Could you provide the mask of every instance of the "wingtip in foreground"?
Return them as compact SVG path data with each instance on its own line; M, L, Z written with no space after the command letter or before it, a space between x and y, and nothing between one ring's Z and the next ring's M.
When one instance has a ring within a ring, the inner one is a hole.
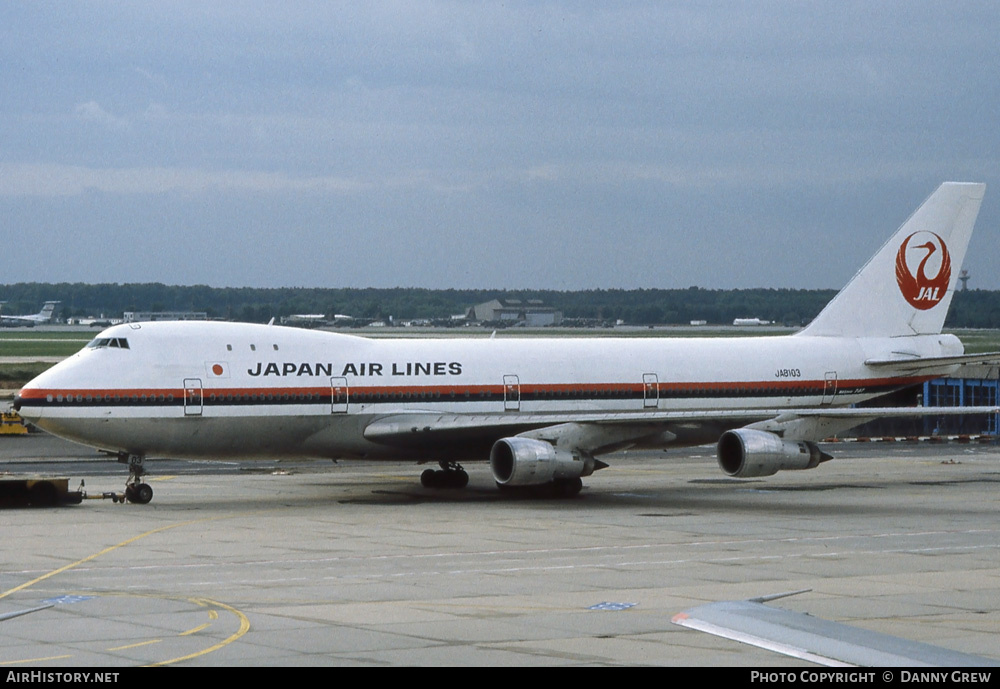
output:
M964 653L929 644L909 640L766 605L764 601L795 594L781 594L746 600L724 601L702 605L678 614L671 619L674 624L825 666L901 667L906 666L966 667L1000 666L1000 661Z

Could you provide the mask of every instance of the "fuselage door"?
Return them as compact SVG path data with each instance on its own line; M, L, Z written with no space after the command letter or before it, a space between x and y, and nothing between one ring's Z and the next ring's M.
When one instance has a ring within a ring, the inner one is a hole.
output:
M349 391L347 380L345 377L331 377L331 413L345 413L348 411Z
M826 372L825 376L823 394L821 404L825 405L832 404L837 391L837 374L834 370L833 372Z
M658 376L654 373L645 373L643 376L643 392L644 396L643 403L644 408L658 408Z
M184 380L184 416L198 416L202 415L203 407L203 389L201 379L189 378Z
M517 375L503 375L504 401L504 411L519 411L520 405L520 394L519 379Z

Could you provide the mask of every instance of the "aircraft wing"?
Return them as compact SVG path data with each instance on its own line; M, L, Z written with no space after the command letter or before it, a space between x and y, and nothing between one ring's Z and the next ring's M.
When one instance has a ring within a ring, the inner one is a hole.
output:
M890 358L886 359L869 359L864 362L866 366L874 368L890 368L909 372L957 365L976 364L995 364L1000 363L1000 352L990 352L978 354L932 357Z
M604 412L530 413L512 412L492 414L454 414L402 412L383 416L369 423L364 430L364 437L369 441L392 445L410 447L426 444L483 440L493 441L505 437L537 432L541 430L571 427L579 429L590 428L593 436L602 436L595 444L573 444L581 449L593 451L608 444L611 437L617 442L663 433L669 424L684 421L691 423L726 418L730 425L742 425L768 416L741 410L726 415L722 412L683 412L644 414L627 412L615 413Z
M536 413L511 412L491 414L444 414L433 412L415 412L411 410L385 414L369 423L364 430L364 437L368 440L390 444L407 444L423 440L495 434L499 437L567 424L633 428L641 434L656 432L671 424L725 424L732 427L778 417L787 418L814 414L817 410L754 410L727 410L636 412L582 412ZM844 409L852 419L879 416L866 409L865 413L854 413L862 410ZM906 408L912 414L913 408Z
M785 410L759 409L685 411L531 413L513 412L490 414L445 414L434 412L415 412L410 410L387 414L372 421L364 428L364 437L373 442L404 447L413 447L428 444L491 439L524 434L533 437L564 437L579 449L593 452L610 450L644 438L658 435L669 444L672 432L695 431L701 428L728 429L749 425L796 437L794 429L810 422L808 435L820 438L829 435L819 423L838 422L856 425L875 418L986 414L1000 412L1000 407L928 407L844 408L830 407Z
M746 600L716 602L696 607L676 615L671 621L675 624L826 666L880 666L885 667L918 666L966 667L971 666L1000 666L999 661L859 628L791 611L764 605L765 601L794 594L788 593Z
M727 410L639 413L641 412L589 412L533 413L510 412L493 414L448 414L406 411L395 414L389 413L369 423L364 432L365 439L376 441L389 441L428 435L448 435L490 429L509 434L568 423L610 425L658 426L672 422L718 421L722 420L751 422L775 415L773 410Z

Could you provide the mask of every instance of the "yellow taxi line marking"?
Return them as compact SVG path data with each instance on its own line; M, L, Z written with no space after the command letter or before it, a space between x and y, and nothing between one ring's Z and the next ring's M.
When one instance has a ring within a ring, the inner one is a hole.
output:
M189 630L179 633L179 636L185 636L194 634L207 628L210 626L210 623L205 623Z
M60 659L64 659L72 657L72 655L58 655L56 656L43 657L37 658L16 660L12 661L0 661L0 666L7 666L28 663L32 663L50 661Z
M246 615L234 607L215 601L208 599L199 599L203 603L221 608L228 611L237 617L240 621L240 627L234 634L220 642L203 650L183 656L151 664L151 666L163 666L203 656L215 651L227 645L240 638L248 632L250 628L249 620Z
M29 588L39 583L97 558L152 535L183 526L231 518L238 515L229 515L225 516L193 520L163 526L142 533L42 575L1 593L0 599ZM191 654L155 663L151 666L163 666L206 655L228 645L246 634L250 628L249 620L245 614L232 606L208 599L187 598L191 601L203 607L216 607L230 612L240 620L240 627L236 632L217 644ZM12 662L18 663L37 662L62 658L67 658L72 656L56 656L33 661L21 660ZM156 640L120 648L127 648L160 642Z
M194 524L205 520L193 520L164 526L148 531L106 548L93 554L42 575L4 592L0 593L0 600L15 593L26 589L50 578L91 561L99 557L149 536L182 526Z

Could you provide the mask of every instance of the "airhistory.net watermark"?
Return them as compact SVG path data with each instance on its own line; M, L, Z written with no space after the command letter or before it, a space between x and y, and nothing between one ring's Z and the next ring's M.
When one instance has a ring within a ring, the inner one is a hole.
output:
M17 671L11 670L6 673L5 678L6 683L64 683L71 684L94 683L117 683L120 672L67 672L45 671Z

